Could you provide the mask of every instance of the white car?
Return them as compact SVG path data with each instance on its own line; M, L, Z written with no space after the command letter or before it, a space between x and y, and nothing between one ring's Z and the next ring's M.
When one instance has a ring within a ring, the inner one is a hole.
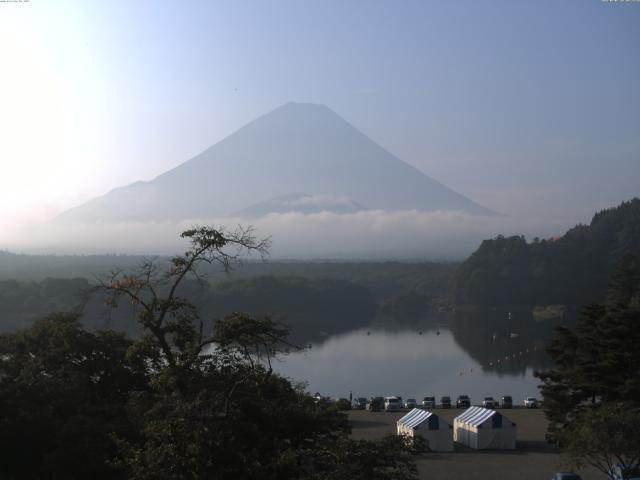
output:
M524 404L525 408L537 408L538 406L538 402L536 398L534 397L526 397L524 401Z
M384 407L385 411L396 411L401 409L402 407L402 403L398 397L387 397L385 398Z

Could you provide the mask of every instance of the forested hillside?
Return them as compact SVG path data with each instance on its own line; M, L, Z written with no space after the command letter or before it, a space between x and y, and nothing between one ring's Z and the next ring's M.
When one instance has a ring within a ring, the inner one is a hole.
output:
M373 320L380 311L388 323L408 317L423 318L431 312L451 303L452 282L456 264L423 262L419 263L381 262L377 263L344 262L247 262L228 275L209 265L202 269L208 281L204 289L194 281L182 284L183 293L193 300L207 318L220 317L231 311L244 311L259 315L268 314L290 325L295 337L299 333L305 336L322 332L332 333L362 326ZM144 258L135 256L31 256L0 252L0 331L10 331L28 326L53 311L83 311L83 325L91 329L108 327L126 331L134 336L137 332L131 308L106 309L100 297L86 295L99 278L104 278L113 270L134 271ZM155 258L159 265L169 260L164 258Z
M602 300L605 294L608 278L613 268L625 253L640 249L640 199L636 198L617 207L601 211L595 215L589 225L579 225L569 230L562 237L542 240L536 239L529 244L522 236L500 237L483 241L478 250L459 266L455 281L455 300L457 304L492 305L542 305L557 304L580 305Z
M336 333L369 324L376 315L378 307L373 296L368 289L348 281L335 279L311 280L299 277L280 278L271 276L261 276L252 278L202 287L195 281L184 282L180 293L196 303L204 319L221 318L230 312L241 311L260 317L268 316L292 328L293 339L307 340L321 332ZM38 319L56 311L70 311L82 313L82 324L91 329L114 328L135 335L139 325L134 321L135 313L126 302L114 309L106 307L103 297L97 293L91 293L92 287L86 279L46 279L41 282L0 281L0 331L10 331L28 326Z
M338 333L368 325L376 315L378 307L372 295L368 289L348 281L331 279L310 280L300 277L285 277L262 276L243 280L221 284L210 290L207 296L202 299L203 311L214 318L221 318L230 312L245 312L258 317L269 316L289 327L293 338L299 340L308 340L317 336L320 331L325 334Z

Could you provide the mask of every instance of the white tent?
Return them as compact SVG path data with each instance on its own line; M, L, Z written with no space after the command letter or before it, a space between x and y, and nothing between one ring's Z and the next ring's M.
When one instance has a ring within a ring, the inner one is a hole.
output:
M454 419L454 441L475 449L516 449L516 425L500 413L494 410L474 406L469 408L459 416Z
M397 421L397 431L398 435L406 435L412 438L419 435L424 438L429 449L433 451L448 452L453 451L453 442L452 429L451 425L439 418L436 414L422 409L415 408Z

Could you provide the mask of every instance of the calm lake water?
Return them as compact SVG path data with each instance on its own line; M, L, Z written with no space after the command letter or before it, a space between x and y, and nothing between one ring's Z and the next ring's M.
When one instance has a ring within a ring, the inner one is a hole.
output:
M309 350L287 355L276 367L279 372L293 380L309 382L308 391L334 397L365 396L400 395L404 398L449 395L454 399L459 394L471 395L472 402L479 402L486 396L512 395L515 402L521 403L526 396L540 396L538 389L539 382L533 375L533 371L551 367L550 362L543 350L552 330L552 325L535 322L530 318L523 319L520 324L510 321L504 329L494 321L486 321L480 316L475 318L461 317L441 326L428 325L394 330L370 327L330 336L321 342L312 343ZM513 336L509 330L521 332Z

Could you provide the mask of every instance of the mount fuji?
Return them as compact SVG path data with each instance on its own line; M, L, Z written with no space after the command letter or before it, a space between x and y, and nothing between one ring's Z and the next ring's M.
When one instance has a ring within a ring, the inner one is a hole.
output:
M469 214L493 216L495 213L437 181L387 151L326 106L316 104L288 103L258 118L191 159L149 181L142 181L118 188L62 213L55 220L67 222L106 222L168 220L221 217L246 214L250 217L272 213L329 211L335 213L351 213L363 210L461 211Z

